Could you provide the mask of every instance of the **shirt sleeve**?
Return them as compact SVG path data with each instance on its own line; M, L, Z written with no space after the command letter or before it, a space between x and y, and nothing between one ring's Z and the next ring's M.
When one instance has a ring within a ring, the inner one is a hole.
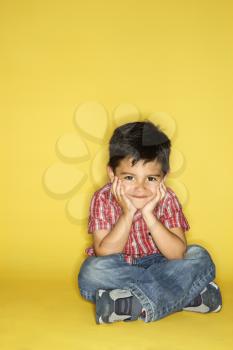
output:
M181 227L185 230L183 231L187 231L191 228L183 212L181 203L179 201L176 195L174 195L168 199L164 210L164 225L168 228Z
M88 223L88 233L92 233L96 230L105 229L111 229L111 225L109 220L108 207L106 201L106 200L103 195L99 195L97 191L92 198L90 205Z

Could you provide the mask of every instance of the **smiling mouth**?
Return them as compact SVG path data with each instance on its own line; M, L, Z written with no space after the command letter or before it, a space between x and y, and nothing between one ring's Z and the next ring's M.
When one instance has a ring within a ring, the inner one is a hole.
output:
M145 196L131 196L134 198L148 198Z

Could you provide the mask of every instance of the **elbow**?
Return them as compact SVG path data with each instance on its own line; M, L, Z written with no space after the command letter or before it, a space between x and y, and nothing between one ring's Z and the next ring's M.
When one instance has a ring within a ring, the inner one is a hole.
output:
M171 260L182 260L184 257L185 256L180 254L178 255L174 255L171 257L167 259Z
M103 256L108 255L108 254L105 249L104 250L102 246L101 248L101 244L94 244L94 248L95 254L98 258L98 256Z
M181 245L179 250L176 252L176 256L175 259L184 259L184 257L186 253L187 247L187 243L183 241L182 242L183 244Z
M180 260L184 259L185 254L186 250L187 249L180 251L182 252L177 253L176 257L174 258Z
M171 258L168 259L172 260L180 260L184 259L186 253L187 247L188 246L184 246L184 248L180 251L175 254L173 254Z
M95 255L98 257L109 255L109 254L103 251L97 250L99 251L95 251Z
M103 256L107 255L105 251L104 251L98 247L99 248L94 248L95 254L98 258L98 256Z
M176 259L180 260L184 259L184 253L181 254L180 253Z
M99 246L98 249L96 246L94 249L96 257L97 256L105 256L119 253L123 253L122 252L115 249L116 250L111 250L103 248L104 247Z

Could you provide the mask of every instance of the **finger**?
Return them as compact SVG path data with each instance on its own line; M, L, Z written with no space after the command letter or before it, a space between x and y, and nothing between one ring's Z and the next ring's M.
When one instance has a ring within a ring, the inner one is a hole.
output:
M161 194L159 186L158 187L156 193L154 197L153 201L157 202L159 199Z
M128 206L127 207L131 209L134 208L135 210L135 207L129 197L126 195L125 190L123 186L121 186L121 194L122 192L121 200L125 202L124 203Z
M165 197L167 190L166 192L166 188L163 192L163 197Z
M122 185L122 183L120 189L121 199L122 197L125 201L125 196L124 189Z
M162 182L162 186L165 192L166 192L167 189L165 184L163 183Z
M166 189L164 185L162 183L161 186L161 190L162 194L161 199L164 198L166 191Z
M114 175L114 177L111 188L112 193L114 193L115 177Z
M121 196L120 191L121 185L121 181L119 178L116 186L116 193L118 201L121 201Z
M113 194L113 188L115 180L115 176L114 175L113 181L111 183L111 191Z
M164 195L164 191L162 185L163 184L160 184L159 191L160 195L159 200L161 200L162 199Z
M121 199L123 199L127 204L129 200L129 199L125 193L124 187L123 187L121 183Z
M115 175L113 184L112 189L113 187L113 193L116 198L116 191L117 181L118 179Z
M164 189L165 187L166 189L166 186L163 180L162 183L161 183Z
M118 189L118 182L119 180L116 176L115 188L114 186L116 199L118 199L118 191L117 193Z
M159 195L160 197L160 186L158 186L156 193L156 197L157 199Z

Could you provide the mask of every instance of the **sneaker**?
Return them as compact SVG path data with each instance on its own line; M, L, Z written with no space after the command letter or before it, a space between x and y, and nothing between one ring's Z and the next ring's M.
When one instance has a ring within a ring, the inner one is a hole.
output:
M191 303L186 306L186 307L182 309L186 311L191 311L205 313L214 312L218 312L221 310L222 306L222 299L221 295L220 290L216 283L212 282L210 282L207 286Z
M128 290L119 289L107 290L99 289L96 293L96 324L108 323L112 323L118 321L131 321L139 319L142 311L142 306L137 298Z

